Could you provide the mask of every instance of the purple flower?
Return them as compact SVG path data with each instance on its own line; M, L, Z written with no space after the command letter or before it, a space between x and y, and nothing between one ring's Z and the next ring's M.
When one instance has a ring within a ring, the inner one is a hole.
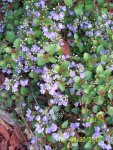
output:
M37 121L40 121L41 117L39 115L35 117L36 122Z
M65 15L64 12L60 12L59 16L60 16L61 19L63 19Z
M36 138L34 137L32 137L31 142L31 144L35 144L36 142Z
M87 122L82 124L84 125L82 126L86 127L90 127L92 123L91 122Z
M69 37L73 36L72 35L72 33L70 32L66 35Z
M70 68L74 68L76 66L75 62L71 62L70 64Z
M64 139L68 139L69 137L69 133L67 132L65 132L61 135L63 135Z
M110 144L106 144L106 149L108 150L112 150L112 148Z
M89 36L93 36L93 31L86 31L86 35Z
M35 110L39 110L41 108L39 106L35 106Z
M34 16L39 17L40 16L40 12L38 11L34 11L33 14Z
M106 147L106 143L105 145L104 141L101 141L97 144L103 149L107 148Z
M13 85L12 86L12 92L14 92L14 93L18 91L18 88L19 82L17 82Z
M80 72L80 78L84 78L85 74L84 76L84 72Z
M43 26L42 28L43 32L48 32L48 27L47 26Z
M68 84L73 84L73 79L70 78L68 82L70 83Z
M24 103L23 101L22 106L25 107L26 105L25 101Z
M73 105L76 107L78 107L79 103L80 102L77 102Z
M43 129L38 123L36 125L35 123L36 130L38 133L42 133L44 131L44 127Z
M94 129L97 134L100 130L100 127L96 126L95 125Z
M10 85L8 84L10 84L10 80L6 77L4 82L5 88L7 91L10 89Z
M25 46L22 46L22 51L25 52L29 52L29 48Z
M107 50L101 50L100 53L102 55L104 55L106 51Z
M70 73L70 77L75 77L75 72L71 70Z
M41 48L36 45L33 45L31 49L31 53L32 52L38 53L40 49Z
M70 126L71 130L74 130L75 128L79 128L79 125L81 124L77 123L71 123Z
M52 137L57 141L60 141L60 136L56 133L52 133Z
M12 3L14 1L12 0L8 0L6 1Z
M30 80L26 79L24 80L20 80L20 82L21 86L25 86L28 85L28 81Z
M94 138L101 137L100 133L97 132L92 135L93 137Z
M49 134L56 131L57 129L57 125L53 123L52 126L46 129L46 134Z
M30 120L28 121L33 121L33 118L35 117L31 116L31 110L29 108L26 112L26 117Z
M66 27L61 23L59 23L58 26L60 29L64 29Z
M52 146L46 145L45 146L45 150L52 150L51 147Z
M0 33L4 32L3 31L3 28L1 26L0 28Z
M74 94L75 89L73 88L71 88L69 89L71 94Z
M53 123L51 127L51 131L54 132L57 130L57 125Z
M42 119L43 122L47 123L49 120L49 115L47 113Z
M101 31L96 31L95 34L96 36L100 36L101 35Z

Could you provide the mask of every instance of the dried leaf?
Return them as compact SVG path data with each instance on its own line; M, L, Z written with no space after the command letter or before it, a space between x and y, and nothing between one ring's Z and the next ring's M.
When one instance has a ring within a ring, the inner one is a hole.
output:
M19 140L15 134L14 132L11 136L10 143L11 146L15 146L13 147L18 149L20 144L19 141Z
M4 74L1 72L0 73L0 85L3 85L5 78Z
M4 138L8 141L10 140L10 136L6 129L1 125L0 126L0 132Z
M30 140L32 137L31 133L27 127L24 131L24 132L26 135L28 140Z
M12 131L11 125L10 127L8 124L7 124L1 119L0 118L0 123L2 126L6 128L6 130L8 130Z
M9 146L9 150L15 150L14 146Z
M27 142L26 141L26 139L24 135L21 130L21 127L18 125L14 127L14 132L19 140L20 142L21 143Z
M15 126L16 124L9 114L2 110L0 110L0 118L8 124L12 126Z
M70 55L70 48L68 44L64 39L63 41L64 45L60 47L62 48L62 54L66 56L66 55Z
M8 142L4 140L1 142L1 145L0 150L7 150L8 144Z

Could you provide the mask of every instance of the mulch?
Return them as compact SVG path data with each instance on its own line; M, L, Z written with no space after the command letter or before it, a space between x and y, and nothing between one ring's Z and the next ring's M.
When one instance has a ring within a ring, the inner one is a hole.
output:
M4 112L3 111L3 115L1 111L0 112L0 150L27 150L27 147L29 139L26 137L28 137L26 133L25 132L26 129L25 128L23 129L19 124L18 126L15 122L14 124L13 121L11 123L11 118L9 118L8 113L6 117L4 119L2 116L1 118L1 113L3 117ZM6 120L6 119L7 116L7 120L8 121L3 121Z
M10 125L4 121L5 120L0 119L0 150L27 150L28 140L23 130L22 131L22 127L19 125Z

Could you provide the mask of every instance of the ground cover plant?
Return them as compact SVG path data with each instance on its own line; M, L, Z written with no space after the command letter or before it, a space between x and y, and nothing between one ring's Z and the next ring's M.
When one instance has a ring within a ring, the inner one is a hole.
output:
M0 99L1 109L4 109L13 114L14 118L23 125L27 124L33 133L33 137L30 139L28 149L33 149L34 144L36 149L46 150L66 150L70 149L75 150L99 150L104 149L111 150L113 147L113 70L113 14L109 12L113 6L112 4L102 0L79 0L81 1L73 0L21 0L3 0L0 3L1 8L0 23Z

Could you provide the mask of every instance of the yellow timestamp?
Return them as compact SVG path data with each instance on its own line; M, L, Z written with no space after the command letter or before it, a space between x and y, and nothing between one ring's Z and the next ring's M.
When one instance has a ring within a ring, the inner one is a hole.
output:
M95 139L91 137L87 136L89 137L71 137L70 140L71 143L78 142L92 142L90 143L97 142L98 142L102 139L98 137L95 138Z

